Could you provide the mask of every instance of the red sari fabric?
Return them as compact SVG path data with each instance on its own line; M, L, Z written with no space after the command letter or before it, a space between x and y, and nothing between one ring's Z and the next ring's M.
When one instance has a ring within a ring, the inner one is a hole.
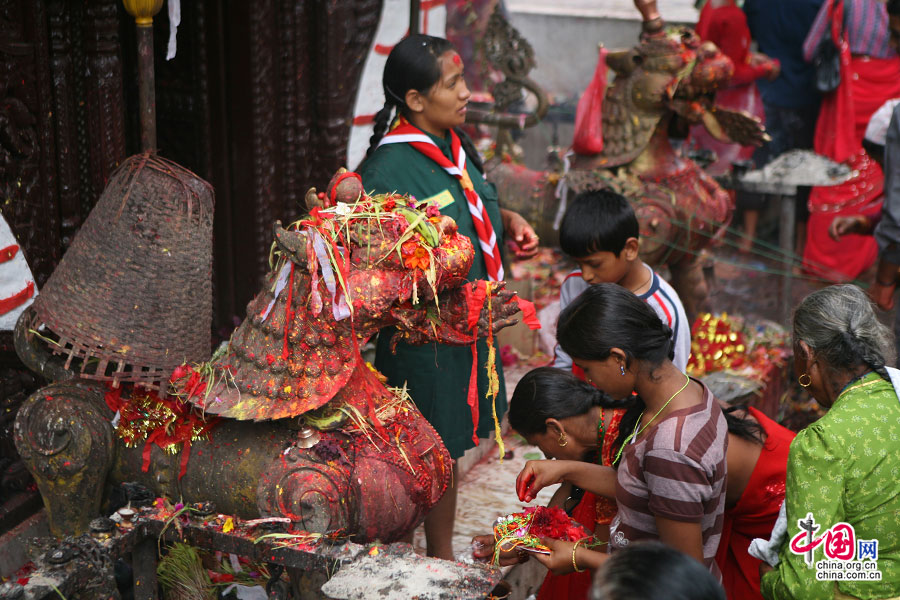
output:
M730 600L761 599L759 569L760 561L747 553L751 540L758 537L769 538L785 494L786 469L790 445L795 434L772 420L755 408L749 407L749 412L759 423L766 433L767 438L747 485L740 499L734 507L725 511L722 534L717 554L715 559L722 573L722 583Z
M880 167L866 155L862 148L862 142L868 122L875 110L888 100L900 96L900 58L881 59L864 56L851 56L845 41L841 51L841 82L838 90L824 97L818 120L815 139L815 151L839 162L845 162L859 174L843 184L827 187L813 187L809 199L810 216L807 229L807 241L803 256L804 268L807 272L835 282L852 280L872 265L877 256L877 244L872 236L848 235L835 242L828 234L828 228L835 217L856 214L876 214L880 211L883 186L883 175Z
M587 600L593 574L590 570L578 573L574 572L566 575L555 575L551 572L548 573L538 593L538 600ZM613 500L586 492L572 513L572 518L593 531L600 526L608 526L616 513L616 504ZM603 443L602 458L601 465L610 466L614 458L614 442L619 434L619 424L625 410L613 410L611 419L607 425Z
M714 8L708 1L702 9L695 30L702 40L713 42L734 63L734 72L728 86L716 92L716 103L718 107L745 112L764 121L764 111L761 97L754 82L769 73L772 67L768 64L750 64L750 51L751 36L745 14L741 8L732 3ZM704 169L711 174L719 175L730 171L732 162L752 157L755 147L719 141L713 137L703 125L695 125L690 128L690 139L697 147L712 150L716 153L716 161Z

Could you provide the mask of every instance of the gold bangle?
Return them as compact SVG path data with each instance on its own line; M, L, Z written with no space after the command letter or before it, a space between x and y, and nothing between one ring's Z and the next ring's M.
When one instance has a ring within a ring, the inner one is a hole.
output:
M574 572L579 573L583 572L587 569L579 569L577 565L576 558L576 552L578 545L582 540L577 540L573 546L572 557L572 563L574 570Z

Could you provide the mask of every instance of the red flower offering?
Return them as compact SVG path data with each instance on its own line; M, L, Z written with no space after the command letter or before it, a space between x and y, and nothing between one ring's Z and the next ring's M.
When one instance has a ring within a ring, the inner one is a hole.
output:
M526 507L522 512L512 514L500 519L494 527L495 545L494 563L498 562L500 552L520 548L527 551L543 553L549 553L549 548L539 542L541 538L549 538L575 542L581 539L591 537L591 533L568 516L565 511L557 507Z

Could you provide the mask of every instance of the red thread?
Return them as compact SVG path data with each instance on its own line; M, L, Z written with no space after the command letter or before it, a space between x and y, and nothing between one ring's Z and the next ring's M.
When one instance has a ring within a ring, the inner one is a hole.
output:
M338 176L338 177L330 191L330 206L335 206L337 202L336 197L337 190L339 186L342 181L348 178L355 178L361 182L361 176L354 172L348 171Z

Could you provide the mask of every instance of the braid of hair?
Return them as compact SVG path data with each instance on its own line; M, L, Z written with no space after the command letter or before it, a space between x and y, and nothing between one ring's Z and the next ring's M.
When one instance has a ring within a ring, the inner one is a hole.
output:
M394 106L388 99L382 108L376 114L374 120L373 134L370 138L370 145L366 153L366 158L368 158L386 133L394 108Z
M841 332L842 341L857 359L868 366L874 372L887 381L891 380L886 370L883 357L868 344L864 343L853 334L854 333Z

